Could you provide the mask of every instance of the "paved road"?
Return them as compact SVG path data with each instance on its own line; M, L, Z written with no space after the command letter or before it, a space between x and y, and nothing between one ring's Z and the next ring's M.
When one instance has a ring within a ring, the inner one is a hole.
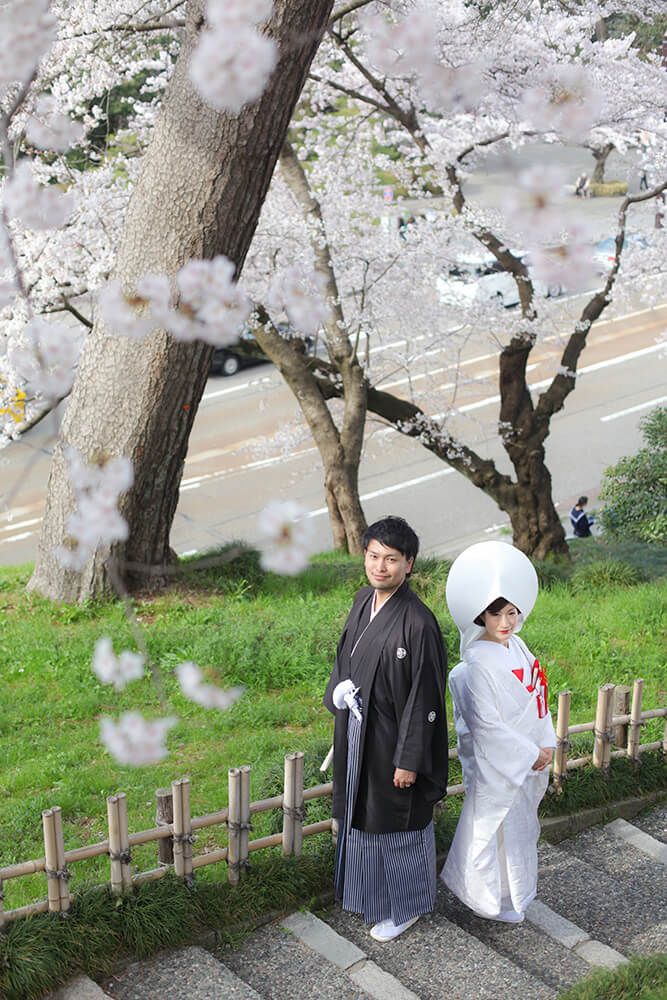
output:
M314 528L314 549L330 548L331 539L322 490L323 472L313 443L298 427L298 411L294 399L272 366L261 366L227 379L210 379L193 430L172 537L174 548L181 554L201 551L234 539L256 540L258 511L273 497L297 498L311 514ZM664 350L655 340L667 325L667 305L635 311L613 320L604 320L595 327L580 368L579 385L554 420L546 448L555 498L565 515L578 493L586 492L594 502L604 469L623 455L634 453L640 445L639 421L656 403L667 401ZM371 419L361 471L361 495L369 521L390 511L408 517L420 531L425 552L455 552L473 539L506 531L507 518L490 499L416 443ZM0 564L12 564L34 559L53 439L53 423L42 425L0 454L3 508L0 512ZM510 471L494 432L498 411L494 356L471 349L464 365L469 382L458 390L459 413L452 424L482 454L496 460L504 471ZM561 345L552 336L534 352L528 378L537 393L559 364ZM453 373L435 358L427 359L434 385L448 385Z

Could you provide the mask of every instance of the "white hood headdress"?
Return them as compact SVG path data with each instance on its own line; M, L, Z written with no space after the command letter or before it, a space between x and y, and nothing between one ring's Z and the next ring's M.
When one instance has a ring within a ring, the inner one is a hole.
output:
M520 611L515 632L519 631L535 603L538 590L538 579L535 569L526 555L509 543L489 541L474 544L462 552L453 563L447 579L446 596L449 611L461 634L461 657L470 643L479 638L484 632L484 628L474 623L474 619L494 601L500 597L515 605Z

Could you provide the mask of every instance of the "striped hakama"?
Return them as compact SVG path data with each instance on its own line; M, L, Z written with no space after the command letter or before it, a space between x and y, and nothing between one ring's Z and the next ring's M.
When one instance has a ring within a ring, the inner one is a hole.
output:
M366 922L377 922L388 919L398 925L433 910L436 891L436 859L433 820L422 830L385 833L370 833L351 827L354 794L359 766L359 745L361 724L350 711L347 730L348 740L345 816L338 833L335 867L335 887L344 909L362 914Z

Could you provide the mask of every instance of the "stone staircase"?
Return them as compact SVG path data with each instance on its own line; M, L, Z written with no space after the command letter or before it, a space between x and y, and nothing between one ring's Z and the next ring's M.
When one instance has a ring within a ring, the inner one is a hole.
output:
M596 966L614 967L633 954L667 951L667 804L630 824L622 819L584 832L556 846L540 842L539 894L522 925L508 925L477 918L441 885L434 913L421 919L396 941L384 945L373 941L360 918L334 907L318 915L303 911L257 930L237 951L215 954L198 947L189 947L134 964L99 986L83 976L51 997L57 1000L242 1000L443 1000L554 1000L562 990L586 976Z

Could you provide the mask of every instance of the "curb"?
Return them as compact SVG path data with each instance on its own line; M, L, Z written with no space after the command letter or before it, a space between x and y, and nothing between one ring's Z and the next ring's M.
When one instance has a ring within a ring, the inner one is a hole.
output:
M554 844L573 836L587 828L615 818L630 819L649 806L657 804L667 796L667 789L656 790L640 796L614 802L605 803L604 805L561 816L547 817L540 821L541 831L541 836L550 843Z

